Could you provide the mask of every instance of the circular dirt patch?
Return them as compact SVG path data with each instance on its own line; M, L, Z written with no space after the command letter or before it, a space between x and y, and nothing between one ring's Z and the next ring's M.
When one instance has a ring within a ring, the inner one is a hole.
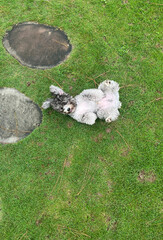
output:
M45 25L32 22L26 22L24 23L20 23L13 26L12 30L7 32L3 39L3 44L7 51L14 57L22 64L29 67L33 68L44 69L51 68L57 65L66 59L70 52L72 48L67 36L64 32L57 28Z
M15 89L11 88L0 88L0 143L13 143L29 135L35 128L39 126L42 120L42 113L38 105L33 102L27 97L26 96Z

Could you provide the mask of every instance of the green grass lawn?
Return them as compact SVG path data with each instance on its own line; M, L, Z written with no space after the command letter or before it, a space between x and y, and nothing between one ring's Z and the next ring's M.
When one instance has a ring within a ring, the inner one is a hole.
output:
M161 240L163 206L162 202L161 181L162 177L161 164L161 146L162 124L161 111L162 97L161 93L162 61L162 13L163 5L161 0L45 0L0 0L0 35L2 39L6 31L11 29L14 24L27 21L33 21L53 26L57 26L66 32L73 47L70 57L62 64L49 70L41 70L31 69L21 65L11 56L7 53L0 40L0 86L15 88L30 98L40 106L45 99L50 96L48 86L60 84L64 90L72 95L78 94L84 89L97 87L100 82L106 79L113 79L121 85L120 98L122 102L121 115L117 121L110 124L98 119L93 126L81 124L67 116L62 115L51 110L43 110L43 123L26 138L14 144L0 145L0 210L1 240L71 240L75 239L114 240Z

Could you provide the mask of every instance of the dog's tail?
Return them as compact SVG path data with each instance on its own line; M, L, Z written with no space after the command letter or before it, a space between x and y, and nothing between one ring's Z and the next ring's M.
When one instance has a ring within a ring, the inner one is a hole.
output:
M51 101L52 103L53 99L47 99L44 103L43 101L42 108L44 109L48 109L51 105Z

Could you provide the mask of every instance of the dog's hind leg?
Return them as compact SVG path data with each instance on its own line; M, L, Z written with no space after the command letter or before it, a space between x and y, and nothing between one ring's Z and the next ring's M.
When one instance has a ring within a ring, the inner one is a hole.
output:
M119 115L119 111L117 110L116 110L112 112L105 118L105 121L109 123L113 121L117 120L117 119Z
M107 93L105 92L112 91L116 92L114 91L118 92L119 90L119 84L116 82L112 80L107 80L103 81L99 86L98 89L99 89L104 92Z

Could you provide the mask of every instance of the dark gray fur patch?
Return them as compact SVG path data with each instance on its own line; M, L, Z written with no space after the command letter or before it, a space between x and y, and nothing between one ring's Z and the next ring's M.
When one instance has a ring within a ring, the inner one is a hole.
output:
M52 93L52 97L54 97L50 99L51 105L52 108L57 111L61 113L65 113L63 111L64 106L70 103L71 105L71 103L75 105L76 105L75 99L71 96L70 95L65 93L61 95Z

